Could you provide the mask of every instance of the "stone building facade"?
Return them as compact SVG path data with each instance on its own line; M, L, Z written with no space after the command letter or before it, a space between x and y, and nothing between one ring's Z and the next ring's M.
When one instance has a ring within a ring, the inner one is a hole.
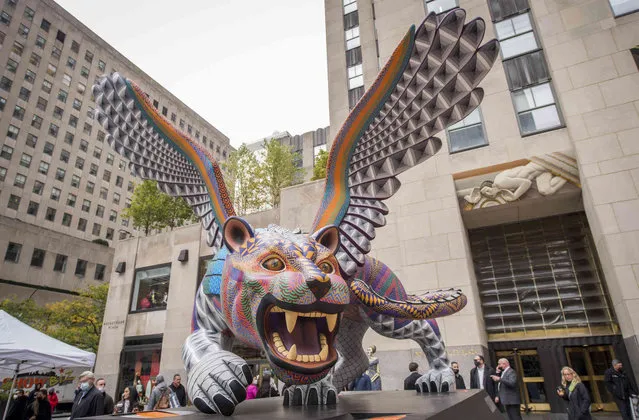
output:
M105 240L111 246L121 238L135 233L128 220L120 215L129 203L136 181L128 168L128 162L114 152L105 141L105 133L93 117L94 104L91 87L100 76L116 71L136 81L152 100L156 108L182 130L210 150L221 161L232 151L228 138L52 0L5 1L0 9L0 61L2 68L0 79L0 132L4 133L0 151L0 216L15 222L13 227L24 227L27 231L11 229L12 235L0 236L0 250L5 256L0 267L1 297L25 294L16 284L49 286L42 281L58 274L47 271L59 254L68 257L73 271L77 260L85 261L78 250L92 248L86 243L98 239ZM59 250L51 250L44 255L43 277L19 280L12 264L29 263L33 250L40 249L35 242L28 242L32 236L29 229L40 229L48 235L56 235L61 243L69 244L69 255ZM106 264L106 272L111 273L111 262L100 257L89 257L89 264ZM55 286L61 290L71 291L85 283L73 281ZM12 259L15 254L9 248L22 247L23 253L17 262ZM106 250L103 255L111 255L113 250Z

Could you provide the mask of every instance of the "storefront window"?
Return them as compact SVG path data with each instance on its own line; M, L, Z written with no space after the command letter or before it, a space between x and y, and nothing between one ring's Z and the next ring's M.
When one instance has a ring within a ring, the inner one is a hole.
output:
M149 396L152 385L152 382L159 373L160 360L161 358L162 335L157 336L135 337L125 338L121 359L121 367L117 391L116 395L121 395L125 387L138 385L139 380L145 396Z
M170 279L170 264L166 266L147 268L137 270L135 278L131 304L131 312L165 309L167 305Z

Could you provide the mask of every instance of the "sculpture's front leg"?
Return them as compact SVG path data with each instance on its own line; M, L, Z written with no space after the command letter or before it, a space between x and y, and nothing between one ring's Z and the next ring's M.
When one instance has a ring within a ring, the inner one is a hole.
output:
M296 406L305 405L332 405L337 403L337 391L330 378L326 378L321 381L306 385L294 385L290 386L283 391L284 405Z

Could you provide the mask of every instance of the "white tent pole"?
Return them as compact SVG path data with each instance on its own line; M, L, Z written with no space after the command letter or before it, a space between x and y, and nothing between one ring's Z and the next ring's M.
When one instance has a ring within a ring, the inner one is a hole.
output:
M18 363L15 370L11 388L9 394L9 395L2 419L2 420L6 420L6 418L8 411L9 406L12 401L13 397L13 394L15 387L17 376L18 373L20 368L20 363Z

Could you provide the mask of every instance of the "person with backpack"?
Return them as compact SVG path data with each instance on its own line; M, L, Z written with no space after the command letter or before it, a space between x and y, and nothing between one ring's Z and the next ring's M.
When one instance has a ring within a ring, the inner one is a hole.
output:
M157 375L156 380L155 387L152 391L144 411L160 410L165 409L179 407L179 402L177 402L177 397L173 391L169 388L164 379L163 375Z

